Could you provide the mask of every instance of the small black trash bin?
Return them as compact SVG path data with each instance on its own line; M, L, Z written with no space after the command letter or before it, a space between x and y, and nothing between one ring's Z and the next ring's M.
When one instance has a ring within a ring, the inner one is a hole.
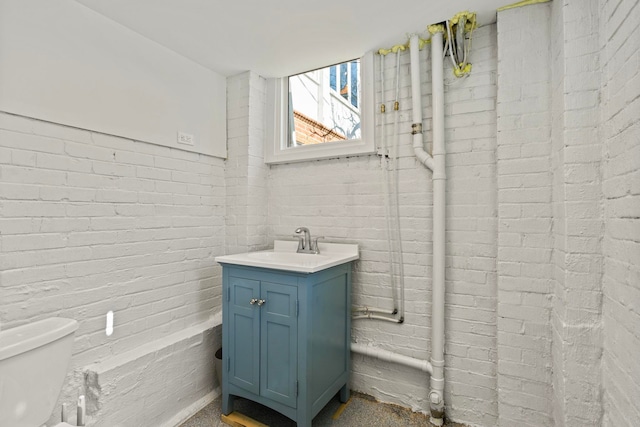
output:
M215 354L214 365L216 376L218 380L220 387L222 384L222 348L219 348L216 352Z

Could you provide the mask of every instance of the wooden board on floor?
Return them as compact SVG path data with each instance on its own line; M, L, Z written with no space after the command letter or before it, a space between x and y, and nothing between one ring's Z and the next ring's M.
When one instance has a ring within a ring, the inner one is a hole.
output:
M251 418L239 413L235 411L228 415L221 415L221 420L226 424L233 427L270 427L265 424L259 422Z

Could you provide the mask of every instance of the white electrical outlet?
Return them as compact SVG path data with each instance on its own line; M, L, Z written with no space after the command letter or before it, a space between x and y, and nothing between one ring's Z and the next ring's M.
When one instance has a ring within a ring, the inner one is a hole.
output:
M194 135L179 131L178 133L177 142L181 144L189 145L193 146L194 144Z

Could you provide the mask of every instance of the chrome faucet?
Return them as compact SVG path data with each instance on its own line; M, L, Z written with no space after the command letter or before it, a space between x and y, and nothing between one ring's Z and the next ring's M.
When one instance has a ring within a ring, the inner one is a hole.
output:
M320 237L317 237L313 240L312 240L309 229L305 227L300 227L295 230L295 237L299 238L298 244L297 253L319 254L318 242L317 242Z

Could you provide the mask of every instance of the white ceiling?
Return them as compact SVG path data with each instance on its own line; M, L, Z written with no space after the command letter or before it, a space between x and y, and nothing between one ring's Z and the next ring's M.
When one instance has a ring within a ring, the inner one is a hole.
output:
M279 77L298 73L361 56L365 51L405 43L409 34L416 33L426 35L427 25L450 19L455 13L465 10L477 12L479 26L495 22L496 9L515 0L321 0L75 0L97 12L162 45L206 67L224 75L232 75L250 69L265 77Z

